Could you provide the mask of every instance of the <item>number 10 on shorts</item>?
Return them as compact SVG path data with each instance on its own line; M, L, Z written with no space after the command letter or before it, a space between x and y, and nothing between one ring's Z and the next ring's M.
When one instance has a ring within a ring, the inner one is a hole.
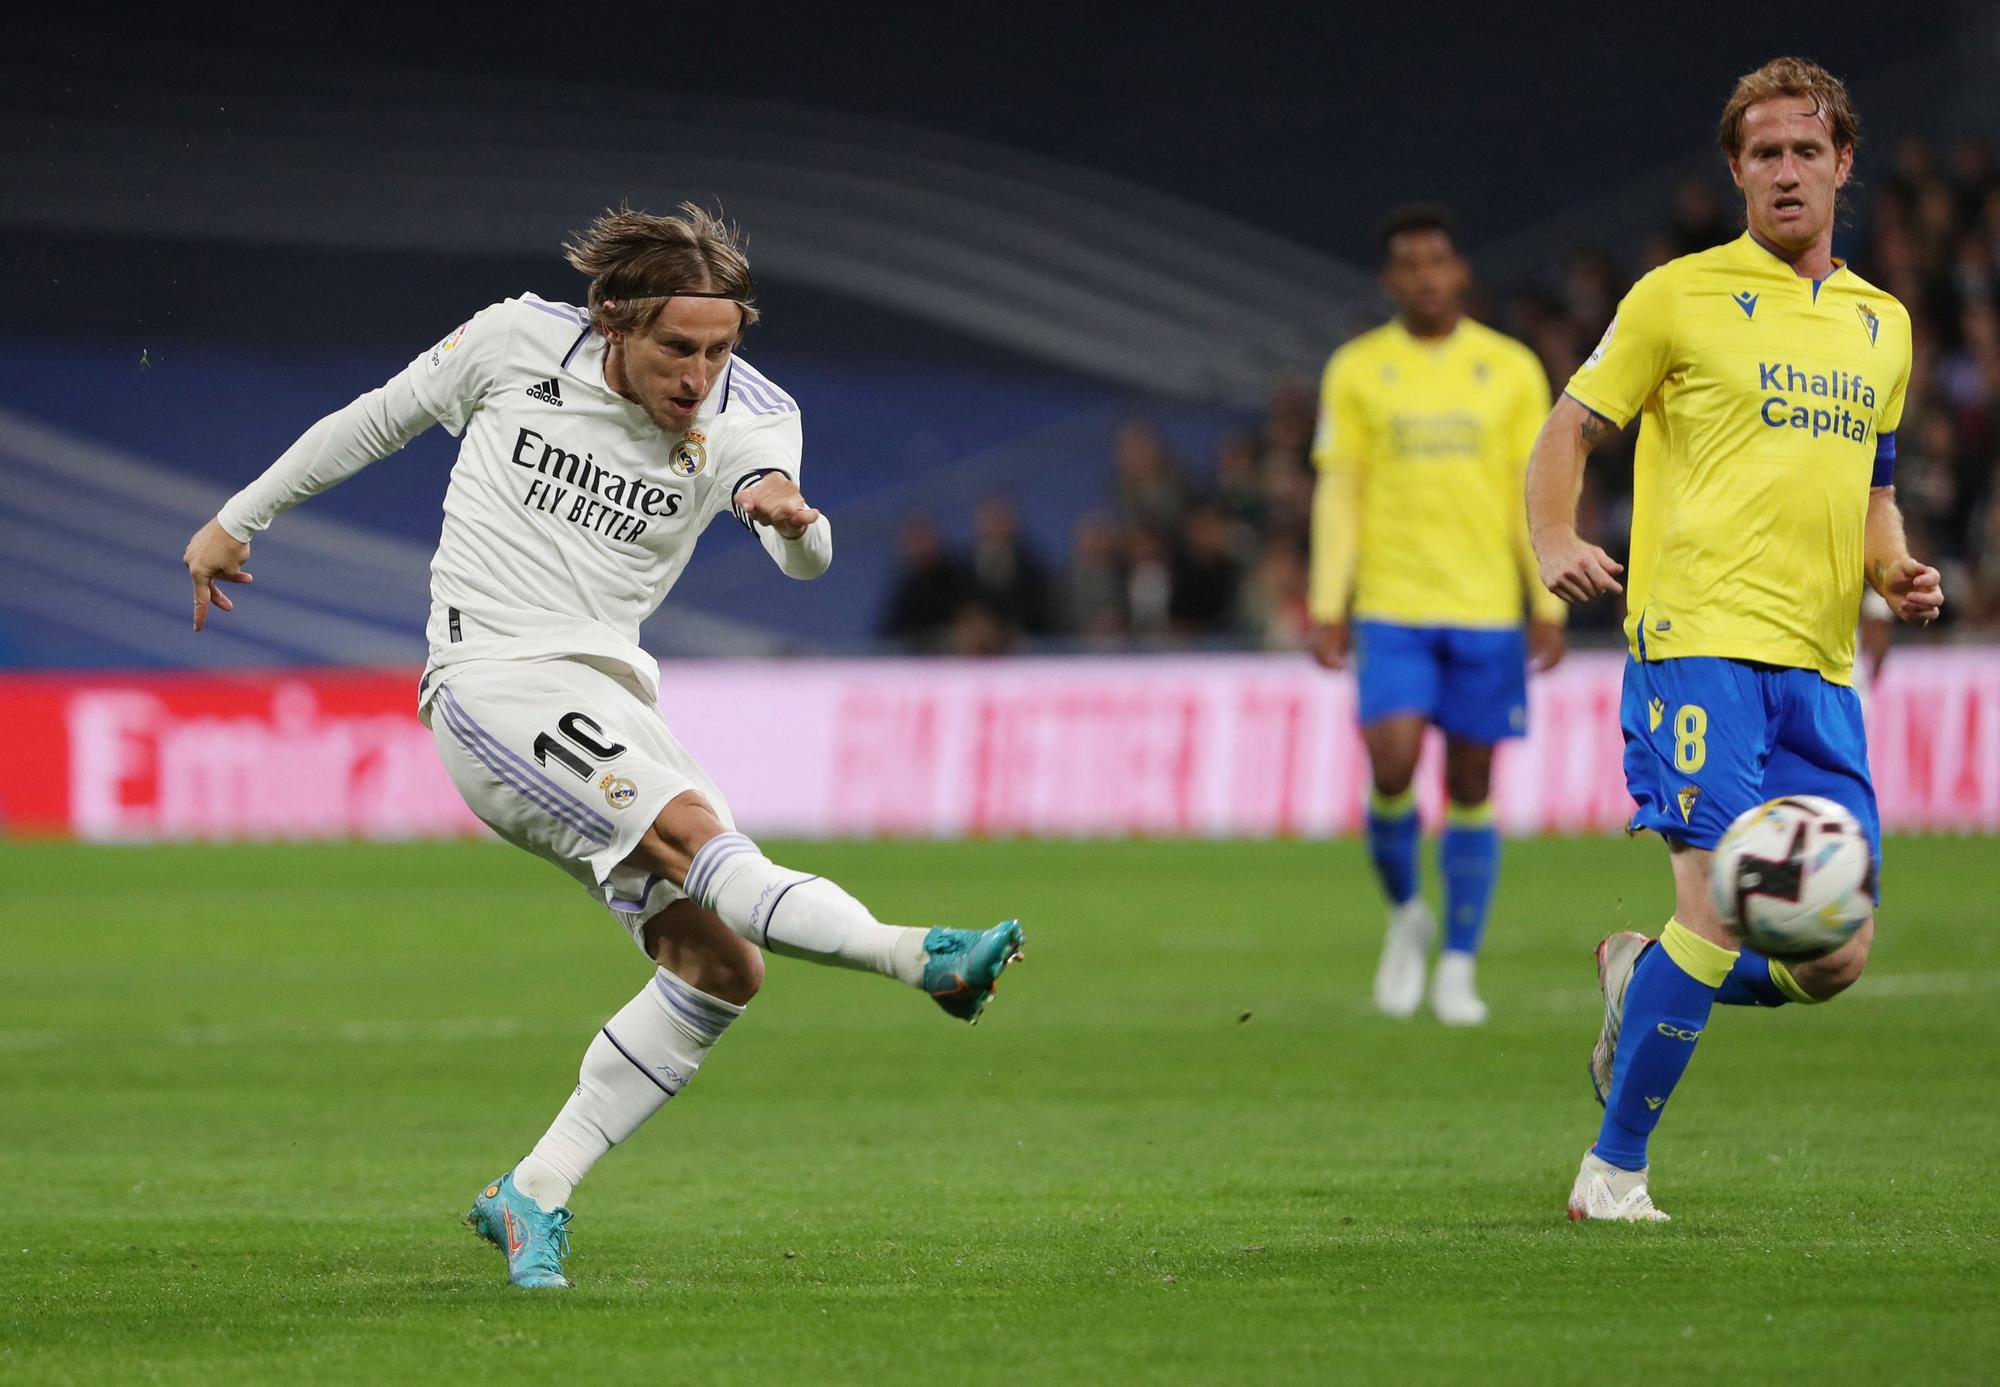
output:
M555 729L583 755L558 741L546 731L538 735L533 745L535 760L545 767L553 760L587 783L593 778L594 770L585 755L600 763L612 760L627 749L623 744L603 741L603 729L585 714L573 711L561 716Z

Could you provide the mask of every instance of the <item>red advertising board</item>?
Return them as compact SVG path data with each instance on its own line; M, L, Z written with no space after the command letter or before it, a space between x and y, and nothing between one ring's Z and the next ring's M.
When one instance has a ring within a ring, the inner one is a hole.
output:
M462 834L478 827L439 767L429 732L414 718L416 675L335 671L234 676L42 676L0 678L0 714L15 750L0 774L0 824L9 834L70 836L101 841L294 839L335 837L404 838Z
M1353 684L1293 656L1227 656L998 661L686 662L665 670L665 720L727 792L739 824L754 833L795 836L1162 835L1219 836L1329 835L1358 829L1366 766L1353 725ZM440 837L481 831L444 776L427 729L415 719L415 672L284 671L239 675L37 675L0 678L0 708L11 752L0 763L0 832L113 841ZM2000 832L2000 651L1969 648L1899 652L1870 698L1871 756L1886 827L1900 830ZM1496 816L1511 833L1616 831L1626 817L1617 720L1620 657L1584 651L1532 685L1529 737L1504 748L1496 772ZM1428 813L1438 810L1435 774L1419 786ZM743 735L758 726L785 729L782 738Z

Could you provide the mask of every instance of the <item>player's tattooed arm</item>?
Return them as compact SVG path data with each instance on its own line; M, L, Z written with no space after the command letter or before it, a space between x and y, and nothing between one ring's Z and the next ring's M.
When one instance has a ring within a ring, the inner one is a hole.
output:
M1585 409L1578 426L1578 434L1586 450L1593 449L1606 439L1619 431L1607 418Z
M1530 535L1542 584L1555 595L1575 604L1623 590L1616 577L1624 568L1606 552L1577 534L1576 513L1586 459L1591 448L1617 430L1613 425L1566 394L1558 398L1533 447L1526 479L1526 502Z
M1884 486L1871 491L1865 531L1865 578L1898 618L1913 625L1926 625L1940 614L1944 602L1939 571L1910 556L1902 518L1892 487Z

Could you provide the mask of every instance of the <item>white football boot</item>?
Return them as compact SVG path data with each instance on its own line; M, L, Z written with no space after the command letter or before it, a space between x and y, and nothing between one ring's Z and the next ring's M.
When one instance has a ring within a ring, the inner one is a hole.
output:
M1402 1020L1413 1015L1422 1000L1430 944L1436 929L1434 919L1421 895L1391 909L1383 950L1373 986L1374 1005L1385 1015Z
M1625 930L1608 936L1597 946L1596 959L1604 1006L1604 1017L1600 1033L1590 1053L1589 1074L1599 1105L1607 1103L1613 1076L1616 1047L1621 1030L1625 996L1631 977L1644 950L1655 941L1651 937Z
M1573 1221L1596 1220L1642 1222L1670 1222L1670 1216L1655 1207L1648 1192L1647 1169L1627 1171L1603 1161L1591 1151L1586 1153L1568 1200L1568 1216Z
M1477 1026L1486 1023L1489 1014L1488 1007L1478 995L1474 986L1475 960L1472 954L1447 948L1440 953L1432 975L1430 997L1432 1010L1438 1021L1447 1026Z

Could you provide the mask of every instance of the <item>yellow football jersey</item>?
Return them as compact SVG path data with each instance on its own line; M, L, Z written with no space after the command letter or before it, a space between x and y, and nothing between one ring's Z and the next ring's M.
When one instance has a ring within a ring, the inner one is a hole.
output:
M1549 408L1548 383L1537 357L1523 344L1467 318L1440 341L1421 341L1396 320L1353 339L1334 353L1324 373L1319 426L1312 455L1321 473L1314 506L1311 607L1315 620L1332 621L1352 616L1401 624L1491 628L1520 625L1527 610L1537 620L1562 621L1565 605L1541 586L1528 536L1523 495L1526 461Z
M1626 633L1634 653L1652 659L1712 655L1815 670L1834 683L1852 683L1854 634L1863 584L1865 519L1881 436L1899 427L1911 363L1911 322L1900 302L1840 265L1822 282L1801 277L1747 234L1732 243L1670 262L1642 278L1626 296L1602 342L1566 387L1579 403L1620 425L1642 410L1637 448Z

